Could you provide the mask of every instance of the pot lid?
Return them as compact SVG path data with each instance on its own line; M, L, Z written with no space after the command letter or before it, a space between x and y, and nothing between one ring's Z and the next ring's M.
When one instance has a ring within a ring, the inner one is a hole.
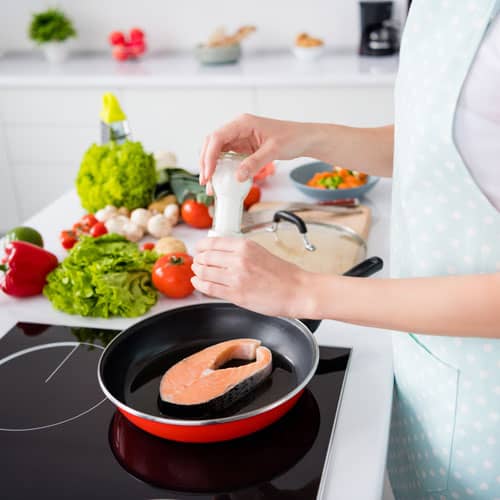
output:
M308 222L307 224L295 214L279 210L275 215L275 222L258 225L245 229L244 236L258 243L275 255L308 271L317 273L342 274L366 257L366 242L356 232L344 226L332 224Z

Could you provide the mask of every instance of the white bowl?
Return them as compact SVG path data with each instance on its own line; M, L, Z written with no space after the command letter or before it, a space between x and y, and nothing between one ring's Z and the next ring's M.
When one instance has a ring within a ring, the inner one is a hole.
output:
M318 59L323 53L325 49L324 45L309 47L302 47L294 45L292 48L292 51L295 56L296 57L301 60L310 61Z

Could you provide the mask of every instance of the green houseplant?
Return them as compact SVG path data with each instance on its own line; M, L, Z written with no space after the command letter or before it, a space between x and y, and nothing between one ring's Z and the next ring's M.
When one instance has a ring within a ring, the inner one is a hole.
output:
M29 34L30 38L42 47L48 60L56 63L64 61L68 54L68 47L67 43L70 38L76 37L76 31L71 20L60 10L56 8L50 8L45 11L33 14L29 29Z

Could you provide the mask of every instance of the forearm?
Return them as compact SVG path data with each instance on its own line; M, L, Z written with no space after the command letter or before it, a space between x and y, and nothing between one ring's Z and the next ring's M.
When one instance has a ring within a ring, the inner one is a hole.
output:
M349 323L386 329L434 335L500 338L500 273L499 274L479 275L401 279L366 279L318 275L308 276L309 282L303 293L304 307L301 316L308 315L313 318L333 319Z
M311 129L311 135L312 139L307 151L306 155L331 164L339 165L345 168L363 171L369 174L385 177L392 177L394 140L394 125L372 128L359 128L328 124L307 124Z

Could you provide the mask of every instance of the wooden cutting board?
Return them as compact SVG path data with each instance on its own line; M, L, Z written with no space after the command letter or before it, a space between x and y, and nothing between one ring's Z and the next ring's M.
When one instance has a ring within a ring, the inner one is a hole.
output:
M366 241L368 237L371 223L371 210L368 206L360 205L359 207L360 213L349 215L338 215L326 212L316 211L295 212L307 222L319 222L336 224L346 226L354 231L358 234ZM254 212L252 211L266 210L275 208L278 209L286 204L286 202L259 202L251 207L249 211Z

